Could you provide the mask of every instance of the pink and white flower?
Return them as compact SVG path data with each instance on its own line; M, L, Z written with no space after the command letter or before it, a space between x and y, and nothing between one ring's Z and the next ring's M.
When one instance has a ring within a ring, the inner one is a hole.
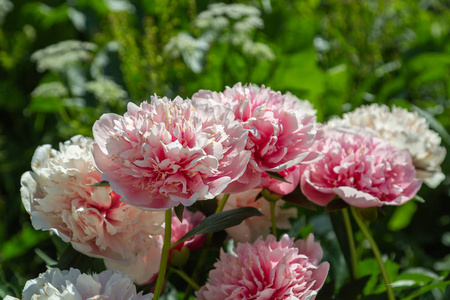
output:
M163 243L164 234L151 236L155 242L154 247L148 247L148 251L144 253L139 253L134 261L127 264L122 264L111 261L105 261L105 264L108 269L117 270L122 272L130 276L136 284L141 285L147 284L155 280L160 267L161 259L161 254ZM171 243L175 243L177 241L193 228L197 226L205 217L200 211L194 213L184 208L183 217L181 222L175 214L174 212L172 216L171 237ZM205 237L204 233L200 235L196 235L181 243L169 251L180 250L184 247L193 250L200 248L203 244Z
M186 209L184 209L181 223L174 211L172 216L171 239L172 244L176 242L180 239L187 233L194 228L204 219L205 219L205 215L200 211L192 212ZM192 237L172 248L171 247L171 251L175 250L180 250L185 247L191 250L199 249L202 246L205 239L205 234L200 234Z
M134 259L124 263L120 263L115 261L109 260L104 261L106 268L110 270L116 270L128 275L132 278L135 284L140 285L144 285L153 282L156 278L158 274L160 266L163 243L163 235L153 235L151 237L154 244L147 246L147 252L140 252L135 254Z
M446 149L441 146L441 138L435 131L431 130L426 119L419 116L417 112L410 112L404 108L393 106L391 111L387 105L372 104L360 107L351 112L344 114L342 118L331 119L328 123L329 126L350 126L363 128L389 141L399 148L406 150L411 154L413 163L416 168L416 176L424 181L428 186L433 188L437 186L446 178L442 172L440 166L446 155Z
M302 240L295 242L287 235L283 235L278 243L274 235L269 235L265 240L260 238L252 244L244 243L238 243L234 253L225 253L222 249L219 261L214 264L215 269L210 272L208 281L196 294L198 300L211 299L221 300L230 299L253 299L266 300L281 299L313 300L322 286L328 273L329 266L327 262L319 263L322 258L323 252L319 243L315 243L313 235L309 235L306 241Z
M225 230L229 236L238 242L253 242L260 236L267 237L270 233L271 226L270 211L270 203L262 197L258 199L256 199L262 189L256 188L240 193L230 195L224 207L224 211L242 207L253 207L259 210L264 215L258 217L245 219L241 224L227 228ZM287 209L281 208L284 203L282 200L278 200L275 207L276 224L277 228L284 229L292 228L288 218L297 218L297 209L292 207ZM220 200L223 196L222 194L217 197Z
M301 179L301 190L310 201L322 206L327 205L336 195L350 205L363 208L370 207L379 207L383 205L400 205L412 199L421 187L422 181L416 178L416 173L409 153L394 146L389 142L368 132L355 131L345 128L331 128L325 132L325 138L315 143L311 149L324 153L324 159L305 166Z
M120 201L120 196L108 187L93 187L89 185L101 180L100 175L96 169L92 160L91 150L94 141L90 138L76 136L60 145L60 151L52 149L50 145L44 145L37 148L32 159L32 171L24 173L21 179L21 195L23 204L26 210L30 215L32 223L35 229L49 231L58 236L65 242L70 242L75 249L89 256L108 259L120 263L128 263L136 260L136 253L147 253L148 249L157 245L153 236L163 233L164 213L160 212L145 212Z
M266 171L278 172L301 163L308 163L320 158L320 154L308 150L314 141L321 136L321 129L315 122L316 116L308 114L311 109L305 109L305 105L297 98L289 93L283 95L263 86L249 85L243 86L239 82L231 88L227 87L223 93L219 93L203 90L193 95L193 101L208 100L222 104L233 111L236 117L249 132L246 149L251 151L251 158L245 174L226 188L223 193L232 193L243 192L260 184L261 174Z
M122 201L146 210L164 210L181 204L188 206L198 200L211 199L220 193L232 182L238 179L244 172L250 157L250 152L245 150L247 132L235 118L232 112L221 105L206 101L193 102L176 97L172 102L167 97L159 98L155 96L151 98L151 103L143 102L140 106L130 103L124 116L113 114L104 114L94 125L93 130L96 143L93 153L97 167L102 173L102 179L109 181L113 190L122 196Z
M296 165L289 168L279 172L279 173L287 182L282 181L275 179L271 177L265 173L262 174L260 186L258 187L265 188L271 192L275 193L279 195L285 195L289 194L294 191L295 188L299 185L300 179L301 169L301 165Z
M83 274L77 269L64 270L62 271L56 268L52 268L41 274L36 279L28 280L24 286L22 300L40 299L44 300L49 299L55 300L72 299L86 300L105 299L149 300L153 299L153 294L143 294L143 292L137 293L136 288L131 278L119 272L108 270L94 275ZM8 295L5 299L12 300L19 300Z

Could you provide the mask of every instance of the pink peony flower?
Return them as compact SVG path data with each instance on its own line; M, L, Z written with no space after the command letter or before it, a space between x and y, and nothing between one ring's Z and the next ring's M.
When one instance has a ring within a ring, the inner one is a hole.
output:
M150 237L153 239L153 245L147 247L147 251L137 253L132 261L131 260L126 263L119 263L115 261L109 260L105 260L105 265L107 269L112 270L116 270L128 275L132 278L135 284L140 285L144 285L153 282L156 278L158 274L160 266L161 260L161 255L163 244L163 235L155 235Z
M329 126L351 126L363 128L389 141L398 147L408 151L411 155L413 163L416 168L416 176L424 181L424 183L433 188L437 187L445 178L440 167L446 156L446 148L441 146L441 138L435 131L431 130L429 125L426 119L422 117L416 112L410 112L406 109L394 106L391 109L385 105L372 104L370 105L362 106L349 113L344 114L341 119L337 118L333 119L328 122Z
M171 239L172 244L176 242L181 238L188 232L195 227L204 219L205 219L205 215L200 211L194 212L184 209L183 214L182 223L174 213L174 211L172 216ZM184 246L192 250L198 249L202 246L205 239L205 234L199 234L201 235L196 235L183 242L179 244L175 247L170 250L181 250Z
M320 158L320 153L308 151L314 141L321 136L321 130L315 123L316 116L307 114L310 110L297 98L289 93L283 95L263 86L249 85L243 86L239 82L231 88L227 87L223 93L219 93L203 90L193 95L193 102L203 99L211 99L233 110L236 118L242 122L244 127L250 131L246 146L247 150L251 151L251 158L245 174L226 188L223 193L233 193L242 192L257 186L260 182L262 172L268 171L277 172L301 163L308 163Z
M315 243L313 235L309 235L306 241L300 240L294 243L288 235L283 235L278 243L274 235L270 235L264 240L260 238L252 244L244 243L238 243L234 254L226 253L221 249L220 260L214 264L215 269L209 272L209 281L196 293L197 299L201 300L206 299L226 300L237 299L280 300L284 299L313 300L325 281L330 265L326 262L319 264L323 254L319 243Z
M270 203L266 200L262 198L256 199L257 195L261 192L261 189L253 189L245 192L230 195L225 205L224 210L228 210L241 207L253 207L259 210L264 215L256 218L249 218L243 221L241 224L225 229L229 236L238 242L252 242L261 236L266 237L270 232L271 227L270 210ZM297 218L297 208L292 208L284 209L280 207L283 205L284 201L278 199L275 209L276 222L277 228L286 229L292 228L288 218ZM218 197L220 200L223 195L219 195Z
M120 201L120 196L108 187L94 187L88 186L101 180L100 175L96 169L92 160L91 151L94 140L80 136L76 136L61 145L59 151L52 149L50 145L41 146L37 148L32 159L32 171L24 173L21 179L21 194L24 207L30 215L33 226L38 230L47 230L57 235L65 242L70 242L75 249L89 256L103 258L123 264L135 262L137 253L147 253L148 249L157 245L153 235L158 235L163 232L164 212L145 212Z
M102 173L102 179L109 181L113 190L122 196L122 201L143 209L164 210L181 204L189 206L197 200L212 199L243 174L251 155L245 148L248 133L237 120L235 122L233 113L221 105L205 101L192 102L178 97L171 101L166 98L159 98L155 96L150 103L144 102L139 107L132 103L128 103L128 110L124 116L113 114L105 114L94 124L93 131L97 143L93 153L97 167Z
M280 181L271 177L265 173L262 174L261 181L259 187L268 189L270 191L279 195L286 195L291 193L298 185L300 181L301 168L299 164L294 166L279 172L279 173L287 182Z
M27 281L23 290L22 300L41 299L41 300L50 299L54 300L65 299L76 299L83 300L106 299L150 300L153 299L153 294L149 294L143 295L142 291L137 293L136 288L131 278L119 272L115 272L108 270L94 275L83 274L77 269L64 270L62 271L56 268L51 268L44 273L40 274L38 278ZM8 295L5 299L14 300L19 300Z
M400 205L413 198L420 188L422 181L416 178L415 170L408 152L395 147L387 141L364 131L358 132L343 128L333 128L326 131L324 139L314 144L312 149L323 153L325 158L304 167L301 179L301 189L305 196L311 201L319 205L325 206L337 195L350 205L363 208L368 207L378 207L384 205Z

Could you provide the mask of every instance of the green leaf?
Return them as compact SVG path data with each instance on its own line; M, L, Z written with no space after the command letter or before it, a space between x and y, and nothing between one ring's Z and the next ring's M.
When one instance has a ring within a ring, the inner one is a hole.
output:
M352 274L352 266L349 245L348 238L346 230L345 224L341 216L341 211L332 211L329 215L333 228L336 237L344 257L349 274Z
M417 205L414 202L410 201L401 206L397 207L394 212L387 225L388 229L392 231L398 231L403 229L407 227L410 223L417 209Z
M345 285L341 288L339 293L338 296L340 299L351 300L355 300L359 299L360 295L361 295L364 288L371 277L371 275L369 275L352 281Z
M339 198L336 198L329 202L325 208L325 212L330 212L346 208L349 206L346 202Z
M22 230L7 241L2 244L2 248L0 252L0 256L3 261L5 261L24 255L28 251L36 246L41 242L49 238L49 234L41 231L37 231L30 227L24 227Z
M57 267L62 270L69 270L71 267L79 269L82 273L86 273L90 268L90 267L93 262L93 258L87 256L75 250L70 243L69 243L59 259Z
M418 107L414 105L411 105L412 109L418 113L421 116L426 119L430 126L432 128L437 132L448 145L450 145L450 135L441 123L437 121L434 117L434 116Z
M55 97L33 97L28 107L29 110L33 112L52 113L56 113L63 109L63 104L61 98Z
M294 190L294 191L289 194L282 197L282 199L286 202L305 208L314 211L316 210L316 208L312 202L307 199L301 191L300 187L298 185Z
M37 248L35 250L36 255L42 259L46 264L48 266L56 266L58 262L54 260L50 257L44 252L41 249Z
M266 171L266 174L270 176L270 177L275 179L286 183L291 183L284 178L284 177L279 174L280 173L274 172Z
M444 289L448 286L450 286L450 281L446 281L442 282L439 282L433 283L423 287L409 295L409 296L402 299L403 300L410 300L417 299L419 296L424 294L436 288L443 290Z
M89 184L89 186L98 187L109 187L110 185L108 181L100 181L98 182L97 182L93 184Z
M183 213L184 209L184 205L181 204L175 207L174 208L175 213L181 223L182 221Z
M366 208L356 208L358 214L363 220L371 222L376 220L378 216L378 211L377 207L368 207Z
M279 61L278 65L271 80L267 84L271 86L276 90L286 91L290 91L298 97L310 100L316 107L320 106L318 100L325 90L325 72L318 66L316 57L318 52L312 47L308 49L291 54L281 55Z
M403 281L405 284L407 281L411 281L415 283L415 285L425 285L431 282L432 281L439 279L439 276L430 270L425 268L417 267L418 268L413 268L405 270L402 274L398 275L393 284L399 285L398 281Z
M221 231L221 230L238 225L244 220L250 217L255 216L264 216L261 212L255 208L251 207L242 207L214 214L206 218L196 227L191 230L178 241L171 245L172 248L195 235Z

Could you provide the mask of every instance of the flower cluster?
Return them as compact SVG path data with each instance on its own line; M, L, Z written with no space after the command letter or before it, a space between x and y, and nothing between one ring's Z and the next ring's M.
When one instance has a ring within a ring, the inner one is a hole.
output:
M264 86L237 84L220 92L200 90L189 99L176 98L172 100L155 96L139 105L129 103L125 115L105 114L93 125L94 139L78 136L61 144L58 151L47 145L38 147L32 159L31 170L21 177L22 201L35 229L50 231L85 255L103 259L108 271L90 276L73 269L66 271L52 269L26 284L23 299L52 298L102 299L108 297L124 299L152 299L153 295L136 294L135 284L143 285L156 281L154 296L157 300L163 287L167 265L197 290L197 299L314 299L325 281L329 268L328 262L320 263L324 252L311 234L306 240L295 241L286 234L277 236L277 228L291 230L290 219L297 218L299 210L285 201L298 204L303 201L326 207L333 199L340 198L350 207L359 226L364 226L356 214L365 208L404 204L415 196L421 187L422 179L432 187L442 181L440 165L446 153L437 134L430 130L425 120L403 109L373 105L361 108L323 125L316 123L315 111L311 104L288 93L283 94ZM194 275L203 268L205 250L212 248L212 232L223 230L238 244L236 248L221 252L206 284L200 288ZM182 269L193 250L200 249L197 268L192 279ZM217 215L209 216L217 203ZM260 217L247 217L251 213Z
M288 235L283 235L279 241L271 234L264 240L260 237L254 244L240 243L235 250L235 255L221 251L219 261L214 265L215 269L211 271L208 283L197 292L197 299L201 300L205 299L262 299L266 300L275 299L287 299L312 300L325 281L330 265L326 262L319 264L322 257L322 250L319 244L314 242L314 238L311 234L306 241L300 240L294 243Z
M227 88L223 93L219 93L208 91L200 91L194 95L192 99L208 99L218 103L232 110L237 118L248 131L249 136L246 145L246 149L251 152L251 158L245 174L227 187L224 192L229 193L248 190L249 186L254 187L260 184L262 175L264 171L278 172L301 163L308 163L320 158L320 153L308 151L315 140L320 137L321 131L315 122L315 116L307 114L299 99L289 93L283 95L263 86L247 85L243 86L239 83L231 88Z

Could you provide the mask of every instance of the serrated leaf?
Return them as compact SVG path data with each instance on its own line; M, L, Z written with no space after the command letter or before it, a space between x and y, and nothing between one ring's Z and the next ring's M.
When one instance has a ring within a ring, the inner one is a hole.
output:
M221 230L238 225L244 220L250 217L255 216L261 216L263 215L260 211L255 208L251 207L242 207L214 214L209 216L199 223L197 227L196 227L191 230L178 241L171 245L172 248L193 236L200 234L202 234L221 231Z
M291 182L287 181L284 177L279 174L280 173L274 172L266 171L266 174L270 176L270 177L275 179L286 183L290 183L291 185Z
M180 222L182 222L183 213L184 209L184 206L181 204L179 205L175 207L174 206L174 211L176 215Z
M93 184L89 184L89 186L98 187L109 187L110 185L108 181L100 181L98 182L97 182Z

